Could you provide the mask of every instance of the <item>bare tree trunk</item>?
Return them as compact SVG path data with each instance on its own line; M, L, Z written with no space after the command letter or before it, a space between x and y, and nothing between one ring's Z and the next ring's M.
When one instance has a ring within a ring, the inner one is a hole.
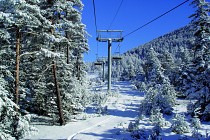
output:
M60 125L65 125L65 120L64 119L62 106L60 93L57 79L56 69L56 65L54 61L53 60L53 65L52 65L54 80L55 88L56 92L55 90L57 98L57 106L59 114L60 120L59 118Z
M69 64L69 44L67 44L66 52L67 51L66 53L67 57L67 64ZM65 37L68 39L69 39L68 35L69 34L65 33Z
M60 119L59 117L60 126L61 125L65 125L65 121L64 119L62 105L61 101L61 97L59 89L58 81L57 80L56 65L55 61L53 59L52 64L52 70L54 79L55 89L55 93L57 97L57 107L59 114ZM51 29L51 33L53 34L54 33L53 29ZM54 48L53 46L53 50L54 52Z
M19 103L19 71L20 57L20 35L19 28L17 28L16 33L16 63L15 78L15 102L17 106ZM15 108L16 112L18 112L18 108L16 106Z
M76 69L77 67L77 80L80 80L80 68L79 57L79 53L77 56Z
M67 45L67 64L69 64L69 45Z

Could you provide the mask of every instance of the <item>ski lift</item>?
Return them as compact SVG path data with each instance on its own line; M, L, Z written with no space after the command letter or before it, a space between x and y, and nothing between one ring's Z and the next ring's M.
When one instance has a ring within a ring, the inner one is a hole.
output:
M97 62L94 63L94 65L103 65L105 62L104 63L103 59L99 59L98 57Z
M124 31L120 30L97 30L97 32L98 36L97 36L96 40L100 42L107 42L110 38L112 41L113 42L122 42L124 38L122 36L122 32Z
M113 56L112 59L115 60L122 60L122 56Z
M97 62L94 63L95 66L102 66L103 70L103 76L102 74L103 83L105 80L105 62L102 60L98 59Z
M115 52L115 55L113 56L112 57L113 60L121 60L122 58L122 56L120 54L120 43L117 48L119 48L118 52Z
M96 66L100 66L104 64L101 62L95 62L94 65Z

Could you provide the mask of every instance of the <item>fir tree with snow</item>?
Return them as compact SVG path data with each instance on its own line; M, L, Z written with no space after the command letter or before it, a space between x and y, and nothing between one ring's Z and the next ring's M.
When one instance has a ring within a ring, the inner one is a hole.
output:
M173 109L172 107L175 105L176 99L176 92L174 88L170 83L170 81L168 77L164 75L162 65L161 67L161 63L158 58L156 53L152 47L149 52L148 57L149 58L145 64L146 69L145 73L147 73L146 79L150 81L148 81L148 90L147 90L145 98L141 105L141 110L147 114L151 114L151 111L154 109L159 108L163 114L171 114Z
M48 33L48 37L47 43L45 47L45 54L44 60L42 66L47 65L43 74L40 78L41 87L36 89L37 93L35 96L35 103L41 101L39 104L42 106L39 108L45 109L43 113L47 115L48 114L56 115L57 111L52 108L57 103L56 98L52 93L56 93L56 84L52 74L50 78L48 74L51 73L51 69L52 63L56 64L57 83L58 89L61 95L61 103L63 107L64 116L66 120L70 120L72 118L71 115L76 114L84 110L83 107L86 101L84 97L86 93L84 78L85 74L84 70L85 68L84 62L82 60L83 56L82 54L87 51L87 42L86 37L85 26L81 22L81 13L82 5L81 1L54 1L50 2L46 1L40 6L44 17L50 21L51 23L53 31ZM49 52L51 48L54 52ZM48 54L52 54L49 58ZM44 82L47 81L47 83Z
M163 115L160 111L160 109L156 108L158 109L152 110L151 116L150 114L150 119L151 123L155 126L163 127L167 125L167 124L164 118L163 119Z
M194 43L194 58L188 68L189 73L191 80L190 85L191 83L191 88L189 88L187 92L188 94L188 98L192 98L198 100L194 103L193 108L193 110L198 110L196 109L200 108L199 113L199 117L203 120L209 121L210 119L210 108L210 88L209 83L210 83L209 79L210 73L210 53L209 49L210 37L209 39L210 33L209 29L210 25L209 9L210 9L209 3L204 0L194 0L192 3L196 9L195 14L191 15L193 28L195 38ZM190 114L193 116L196 114Z
M181 134L190 132L190 128L188 124L185 119L185 116L180 114L175 114L172 120L171 131L178 134Z
M0 131L1 129L0 135L0 139L19 139L24 137L24 136L32 134L32 133L37 131L37 130L29 125L30 121L30 115L22 116L17 112L13 109L19 107L9 98L9 94L7 90L5 90L7 83L1 76L0 78Z
M201 127L201 123L199 118L195 116L196 117L191 118L191 126L196 129L202 128Z
M147 90L145 98L142 102L140 106L140 111L144 112L146 114L151 114L154 109L155 111L158 107L162 113L167 114L172 114L173 108L172 108L175 104L175 97L174 97L176 94L173 95L173 92L168 91L167 87L163 87L167 85L165 85L161 86L161 85L154 87L151 87ZM171 93L171 97L170 95ZM169 88L170 90L170 87Z
M128 131L131 132L135 131L139 129L137 124L132 122L130 122L128 126Z

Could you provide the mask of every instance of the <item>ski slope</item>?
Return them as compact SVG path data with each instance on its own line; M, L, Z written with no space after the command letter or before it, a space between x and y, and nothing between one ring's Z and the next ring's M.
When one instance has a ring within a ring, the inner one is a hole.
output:
M138 91L133 88L134 86L129 82L114 82L112 89L116 89L119 91L114 95L110 96L104 106L107 106L107 113L104 115L93 115L93 117L90 117L85 120L76 120L75 122L71 122L64 126L59 126L35 125L39 130L38 134L33 136L28 137L25 139L69 139L67 140L76 139L86 139L90 140L97 139L121 139L125 138L130 139L130 135L125 131L127 128L130 121L133 121L138 114L138 110L140 102L143 98L143 93ZM101 89L106 90L106 85L100 87Z
M134 122L136 117L138 117L139 110L139 106L141 102L144 98L144 93L138 91L133 84L127 81L112 82L112 95L109 95L106 103L102 106L107 106L107 110L105 114L98 114L93 111L93 106L89 106L87 110L73 119L64 126L51 125L48 123L39 123L41 122L33 123L35 127L39 129L39 131L36 135L30 136L25 137L24 139L35 139L74 140L120 140L125 139L129 140L133 139L127 129L130 122ZM170 128L172 120L171 119L172 116L165 116L165 119L170 123L163 128L161 135L164 140L176 140L187 136L189 140L193 140L192 136L192 132L187 133L182 135L173 133ZM91 93L97 93L99 94L107 92L107 84L96 82L91 85L90 90ZM174 108L176 112L183 114L187 112L187 108L186 107L189 101L187 100L177 99L177 104ZM145 118L139 121L139 128L145 130L149 132L154 126L150 123L149 118ZM198 130L204 140L210 132L210 123L201 123L201 129ZM89 74L89 78L92 79L98 78L94 75ZM190 122L187 123L190 125Z
M138 114L138 107L140 102L143 98L143 95L139 92L134 90L132 85L128 82L115 82L114 84L114 88L118 87L119 91L119 95L116 97L110 97L108 102L106 104L108 107L108 114L99 118L99 121L79 132L72 135L68 137L69 140L72 139L121 139L129 136L130 135L126 135L126 131L122 131L125 130L128 126L129 122L133 120ZM93 118L92 121L94 120Z

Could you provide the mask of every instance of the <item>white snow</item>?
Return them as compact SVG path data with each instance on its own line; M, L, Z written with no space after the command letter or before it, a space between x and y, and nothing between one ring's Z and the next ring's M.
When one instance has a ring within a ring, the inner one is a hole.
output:
M50 58L53 57L61 57L63 54L55 52L49 51L48 49L42 48L41 47L41 51L45 54L45 56Z
M67 140L76 139L86 140L105 139L132 139L129 132L127 130L128 126L131 121L134 122L138 116L139 110L139 106L140 102L144 99L144 93L138 91L133 87L136 87L129 82L113 82L112 91L112 96L109 96L108 101L102 106L107 106L107 113L103 115L99 114L89 111L87 111L76 118L64 126L56 126L37 123L33 125L39 129L39 131L37 135L25 137L25 139L69 139ZM170 124L163 128L163 132L161 133L163 140L175 140L180 138L181 136L172 132L170 130ZM175 109L176 113L184 113L187 111L186 108L188 101L184 100L178 100ZM143 118L145 119L140 120L139 129L151 130L153 127L149 122L148 118ZM92 91L97 93L106 92L106 84L99 86L92 84ZM199 131L204 137L208 133L210 133L210 127L209 123L207 124L203 124ZM188 133L182 136L191 136L193 133ZM89 74L89 77L96 78L94 75ZM167 121L170 121L170 117L166 118ZM94 90L97 86L100 90Z
M129 137L129 134L125 131L130 121L133 121L138 114L138 110L140 102L143 98L143 93L136 91L138 90L133 90L133 85L128 82L115 82L113 87L113 94L117 94L109 97L108 100L104 106L107 106L108 108L107 114L103 115L97 114L81 114L88 116L86 120L75 120L74 122L70 122L64 126L51 126L47 125L35 124L35 125L39 130L38 134L30 137L26 137L26 139L119 139ZM106 92L106 85L100 87ZM114 92L118 88L119 93ZM95 76L90 76L93 77Z

